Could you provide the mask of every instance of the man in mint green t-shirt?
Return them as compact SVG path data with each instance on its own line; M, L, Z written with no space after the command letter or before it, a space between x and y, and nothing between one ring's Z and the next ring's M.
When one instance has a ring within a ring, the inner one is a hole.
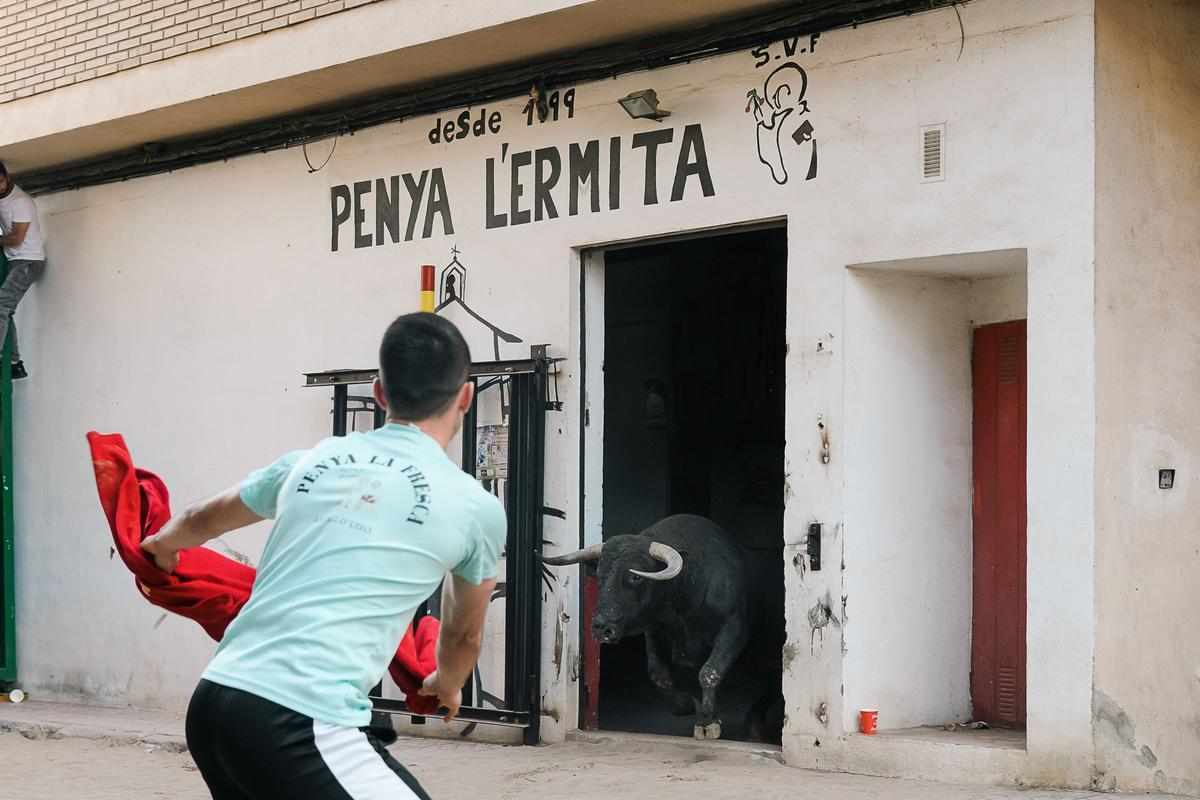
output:
M364 728L370 720L369 688L379 681L415 611L445 577L437 671L426 680L421 694L436 695L447 709L447 721L457 713L464 684L478 657L487 605L495 585L507 527L502 504L448 458L446 450L473 401L469 350L459 331L443 318L423 313L398 317L383 336L375 398L388 412L388 424L375 431L325 439L309 450L291 452L224 493L186 508L144 546L165 570L176 567L179 551L265 518L274 519L249 600L230 625L190 703L186 731L190 750L215 800L299 797L315 800L357 798L427 798L419 783Z

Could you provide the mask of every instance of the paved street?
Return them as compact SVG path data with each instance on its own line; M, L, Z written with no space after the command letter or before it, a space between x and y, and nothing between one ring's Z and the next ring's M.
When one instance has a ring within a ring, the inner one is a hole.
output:
M401 739L391 751L412 769L435 798L580 798L584 800L627 798L709 800L812 798L827 800L1043 800L1113 797L1094 793L944 785L790 769L750 749L706 747L682 740L597 735L559 745L531 748L428 739ZM4 797L14 800L51 800L84 797L94 800L171 797L177 800L203 800L209 796L183 744L181 718L174 714L33 701L18 706L0 705L0 760L4 765Z

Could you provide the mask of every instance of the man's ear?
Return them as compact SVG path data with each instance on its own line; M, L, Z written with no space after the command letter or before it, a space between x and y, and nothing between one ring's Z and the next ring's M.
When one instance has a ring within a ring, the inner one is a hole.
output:
M386 398L380 378L376 377L373 382L373 396L378 407L383 409L386 413L388 409L387 398Z
M469 412L474 401L476 385L474 381L467 381L460 390L456 402L456 406L458 410L465 414Z

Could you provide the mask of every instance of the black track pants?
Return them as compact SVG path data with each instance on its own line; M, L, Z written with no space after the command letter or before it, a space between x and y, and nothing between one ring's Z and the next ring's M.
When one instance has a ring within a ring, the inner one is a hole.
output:
M255 695L202 679L192 697L187 716L186 733L189 749L215 800L418 800L430 800L418 781L363 729L333 725L314 720Z

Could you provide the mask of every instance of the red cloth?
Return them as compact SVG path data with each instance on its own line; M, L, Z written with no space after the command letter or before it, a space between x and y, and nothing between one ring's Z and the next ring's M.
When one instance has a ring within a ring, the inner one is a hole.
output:
M90 432L87 436L90 445L100 501L110 526L115 548L131 572L140 591L152 604L198 622L213 639L220 641L228 625L250 597L255 569L202 546L181 551L178 566L173 573L163 572L140 546L143 539L155 533L170 519L169 496L164 482L153 473L134 466L122 435ZM438 699L417 694L422 682L436 667L436 644L440 621L428 615L418 623L415 636L410 624L387 671L406 696L406 704L416 713L434 715L439 707Z

